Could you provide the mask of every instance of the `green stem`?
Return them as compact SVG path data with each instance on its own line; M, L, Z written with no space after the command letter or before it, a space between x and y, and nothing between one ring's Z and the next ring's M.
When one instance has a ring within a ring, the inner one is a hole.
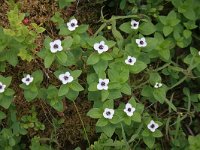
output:
M95 32L94 37L96 37L98 33L102 31L106 26L106 23L103 23L97 31Z
M76 105L74 101L73 102L73 103L78 115L82 125L86 138L87 141L89 146L90 146L90 142L87 134L85 126L80 114Z
M167 67L172 63L170 62L171 63L167 63L160 67L154 70L155 71L157 72Z
M174 88L175 87L179 85L187 79L187 76L185 76L175 84L169 88L169 90Z

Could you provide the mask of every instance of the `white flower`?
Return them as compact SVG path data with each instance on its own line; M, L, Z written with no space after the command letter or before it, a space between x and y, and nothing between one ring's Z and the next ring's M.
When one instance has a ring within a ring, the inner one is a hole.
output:
M138 29L139 25L139 22L135 21L136 20L131 20L131 29Z
M125 106L124 112L130 117L132 116L135 111L135 108L129 103L128 102Z
M5 91L6 85L4 85L1 81L0 84L0 93L3 93Z
M99 55L100 54L104 52L108 51L109 48L108 47L105 43L106 42L102 41L98 43L96 43L94 44L94 48L97 52L98 50Z
M100 90L108 90L108 87L109 79L99 79L99 83L97 85L97 89Z
M28 85L32 82L34 78L32 77L28 74L23 78L22 77L22 82L26 84L27 85Z
M62 45L61 44L61 40L57 39L59 40L56 40L52 42L50 42L50 50L52 53L56 53L58 51L62 51L63 49Z
M144 37L140 39L136 39L136 43L138 44L138 47L146 47L147 45L145 38Z
M64 74L60 74L59 76L59 80L63 83L61 84L66 84L72 82L73 81L73 77L71 76L69 72L65 72Z
M73 31L78 27L78 21L76 19L72 19L67 23L68 29L68 30Z
M162 87L162 83L160 83L156 82L154 86L154 88L158 88Z
M108 119L112 119L114 114L114 109L105 108L103 114L104 118Z
M200 51L198 53L200 56Z
M156 132L154 131L160 126L152 120L151 120L149 124L147 125L148 129L152 132Z
M134 65L136 61L136 58L134 57L128 56L126 60L125 61L126 64L130 65Z

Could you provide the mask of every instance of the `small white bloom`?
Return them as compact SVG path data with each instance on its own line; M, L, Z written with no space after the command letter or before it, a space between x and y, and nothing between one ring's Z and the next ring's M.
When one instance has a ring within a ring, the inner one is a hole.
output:
M56 40L52 42L50 42L50 50L52 53L56 53L58 51L62 51L63 49L62 45L61 44L61 40L57 39L59 40Z
M97 89L100 90L108 90L108 87L109 79L99 79L99 83L97 85Z
M106 42L102 41L98 43L96 43L94 44L94 48L97 52L98 50L99 55L100 54L104 52L108 51L109 48L108 47L105 43Z
M152 120L151 120L149 124L147 125L148 129L152 132L156 132L154 131L160 126Z
M27 85L29 85L32 81L33 83L33 79L35 78L31 77L28 73L23 79L22 77L22 82L26 84Z
M132 116L135 111L135 108L129 103L128 102L125 106L124 112L130 117Z
M134 29L138 29L139 25L139 22L135 21L136 20L131 20L131 28Z
M104 118L108 119L112 119L114 114L114 109L105 108L103 114Z
M68 28L70 31L74 31L78 26L78 21L75 19L71 19L67 24Z
M134 65L136 61L136 58L134 57L128 56L126 60L125 61L126 64L130 65Z
M162 83L160 83L156 82L154 86L154 88L158 88L162 87Z
M200 56L200 51L198 53Z
M136 39L136 43L138 44L138 47L146 47L147 46L146 39L144 37L140 39Z
M67 73L61 74L59 76L59 80L63 83L61 84L66 84L72 82L73 81L73 77L71 76L69 72L65 72Z
M1 81L0 84L0 93L3 93L5 91L6 85L4 85Z

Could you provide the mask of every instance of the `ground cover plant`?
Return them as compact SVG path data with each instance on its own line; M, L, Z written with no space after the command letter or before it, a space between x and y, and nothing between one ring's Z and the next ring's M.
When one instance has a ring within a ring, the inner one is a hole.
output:
M6 1L1 0L2 6L0 10L0 120L0 149L5 150L19 149L44 150L49 149L78 150L82 149L101 150L134 150L147 149L166 150L170 149L177 150L199 150L200 126L200 93L199 89L200 81L200 51L199 46L200 34L200 0L194 0L78 0L32 1L20 0L16 1L10 0Z

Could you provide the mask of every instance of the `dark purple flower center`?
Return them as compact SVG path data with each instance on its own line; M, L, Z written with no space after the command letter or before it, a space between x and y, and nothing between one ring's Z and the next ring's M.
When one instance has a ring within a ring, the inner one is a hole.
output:
M141 40L140 39L140 44L143 45L145 43Z
M54 44L53 48L56 49L59 47L57 44Z
M103 45L99 45L99 49L101 50L105 47Z
M64 76L64 80L68 80L70 78L68 76Z
M149 127L154 128L156 126L153 124Z
M2 87L4 86L0 85L0 89L4 88Z
M106 115L110 116L108 115L111 115L111 113L112 112L108 111L107 110Z
M138 24L134 23L133 26L136 27L137 25Z
M29 80L30 82L30 78L26 78L27 83Z
M126 109L129 111L127 112L131 112L131 108Z
M101 82L101 86L105 86L105 82Z
M130 63L134 62L133 61L131 58L127 61Z
M71 27L74 27L75 25L75 23L71 23Z

